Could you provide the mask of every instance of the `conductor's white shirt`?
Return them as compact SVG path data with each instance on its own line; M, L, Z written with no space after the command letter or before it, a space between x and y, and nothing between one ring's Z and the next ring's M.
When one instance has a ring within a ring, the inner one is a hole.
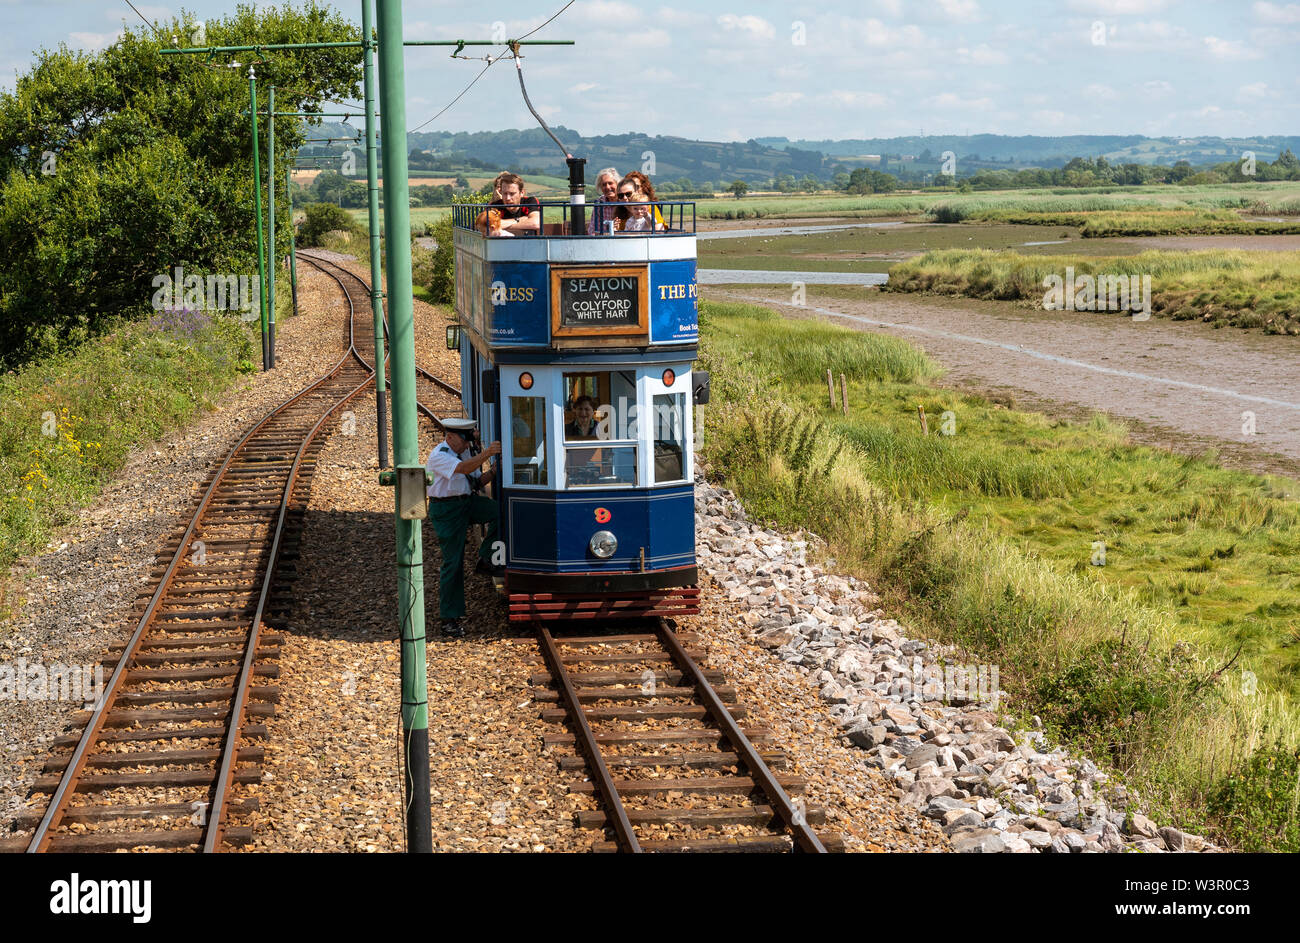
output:
M471 456L468 445L463 453L457 453L444 441L434 448L425 467L434 481L428 486L427 493L430 498L440 498L472 494L468 475L455 472L456 466ZM481 471L477 469L469 474L475 478L480 477Z

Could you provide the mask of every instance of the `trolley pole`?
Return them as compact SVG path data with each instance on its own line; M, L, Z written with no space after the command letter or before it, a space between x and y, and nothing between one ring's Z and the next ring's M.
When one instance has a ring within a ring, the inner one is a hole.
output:
M269 268L268 291L268 306L269 318L267 342L271 369L275 367L275 327L276 309L275 302L278 267L278 256L276 244L276 234L275 191L276 187L275 164L275 86L270 86L268 96L268 249Z
M397 476L395 509L398 576L398 610L401 633L402 707L407 851L432 852L428 746L428 721L422 533L424 467L419 455L412 293L406 138L402 0L376 0L383 141L389 142L382 155L385 202L386 269L389 302L394 454ZM403 518L403 497L408 498L411 518ZM418 475L419 493L412 493L410 483Z
M252 137L255 215L259 274L258 293L262 340L263 370L268 371L270 367L267 339L266 274L262 222L260 161L259 150L257 97L254 66L249 67L249 81L251 105L250 114Z
M290 270L292 305L294 315L298 315L298 301L296 279L296 234L293 219L292 188L292 176L293 168L292 163L286 169L286 198L288 206L288 211L290 251Z
M374 43L372 39L373 13L372 0L362 0L362 26L364 49L364 88L367 167L372 311L374 316L376 405L377 413L377 448L379 468L388 468L388 454L386 382L381 254L378 202L377 146L375 130L374 77Z

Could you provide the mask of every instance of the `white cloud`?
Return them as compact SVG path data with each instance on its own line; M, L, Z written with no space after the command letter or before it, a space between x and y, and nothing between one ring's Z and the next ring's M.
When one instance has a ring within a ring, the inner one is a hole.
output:
M78 32L69 33L70 47L92 51L99 51L104 49L116 42L124 32L120 29L109 33Z
M1070 8L1079 12L1097 15L1141 15L1157 12L1168 6L1170 0L1070 0Z
M1284 5L1267 2L1255 2L1252 7L1255 17L1261 21L1266 23L1282 25L1300 23L1300 4L1293 3Z
M1083 89L1083 93L1087 98L1102 101L1111 101L1119 97L1115 89L1107 85L1094 83L1087 86Z
M937 0L945 19L958 22L967 22L978 19L980 11L977 0Z
M1260 53L1250 48L1241 40L1227 40L1212 36L1208 36L1202 39L1207 52L1214 58L1225 61L1236 61L1259 58Z
M655 23L670 27L701 27L713 23L713 17L707 14L661 6L655 13L652 18Z
M754 100L758 103L781 108L787 108L804 98L803 92L774 92Z
M852 91L836 89L826 93L818 98L839 107L858 107L877 108L886 106L889 102L888 96L882 93L874 92Z
M1067 118L1067 113L1059 110L1039 110L1032 113L1031 117L1031 121L1034 126L1039 129L1046 128L1056 128L1063 124Z
M1273 97L1273 93L1267 82L1261 82L1263 81L1240 86L1237 91L1237 96L1239 100L1260 100Z
M971 49L962 46L956 50L957 61L961 63L979 66L1002 65L1008 63L1009 59L1006 54L999 50L993 48L987 44L981 44Z
M1163 80L1151 80L1143 83L1142 88L1147 97L1155 98L1166 97L1174 92L1174 86L1168 82Z
M581 94L590 91L599 87L597 83L585 82L581 82L569 87L569 92L576 94Z
M575 19L581 19L585 25L607 27L641 21L643 11L635 5L617 0L585 0L574 9ZM538 23L545 21L545 17L539 17Z
M749 15L739 15L728 13L718 17L717 22L727 32L736 31L747 34L753 38L772 40L775 36L775 29L772 24L760 17Z
M946 92L924 100L923 104L939 109L987 110L993 107L993 102L989 97L973 98L964 98L954 93Z

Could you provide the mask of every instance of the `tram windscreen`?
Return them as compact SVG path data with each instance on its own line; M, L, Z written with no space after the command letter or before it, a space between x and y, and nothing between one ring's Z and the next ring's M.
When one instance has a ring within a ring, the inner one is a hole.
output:
M543 397L510 397L510 418L512 442L512 483L516 485L549 485L546 457L546 438L545 401Z
M599 371L595 372L564 374L565 405L564 426L566 487L637 486L637 471L636 376L634 371Z
M658 394L653 397L653 408L652 427L654 442L654 474L656 484L685 479L685 393L671 394Z

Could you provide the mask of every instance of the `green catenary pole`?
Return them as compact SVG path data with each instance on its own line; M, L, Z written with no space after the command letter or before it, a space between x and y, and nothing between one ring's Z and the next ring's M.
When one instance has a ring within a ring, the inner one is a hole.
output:
M278 271L278 255L276 241L276 206L275 145L275 87L271 85L268 96L268 251L269 269L268 292L268 310L269 314L268 335L269 360L273 369L275 364L276 286Z
M290 270L292 305L294 315L298 315L298 302L296 278L296 237L293 214L292 193L292 176L293 168L291 163L286 169L286 197L288 208L289 236L290 246Z
M363 38L366 42L364 53L364 89L369 228L372 308L374 315L377 427L377 450L380 469L388 467L386 383L385 378L383 301L378 203L377 145L375 133L374 76L374 44L372 38L373 13L372 0L362 0Z
M394 457L399 484L395 491L398 594L398 610L401 633L402 715L406 777L407 847L410 852L432 852L428 751L428 718L425 640L425 611L421 519L402 519L401 512L403 469L419 469L419 482L424 482L423 464L419 460L407 167L404 74L401 0L377 0L378 50L383 141L399 143L383 148L387 288L391 354Z
M257 98L254 67L250 66L249 77L251 108L253 166L258 264L259 275L258 292L262 338L263 370L270 370L269 353L267 342L267 315L265 290L266 278L262 221L260 162L257 116Z

